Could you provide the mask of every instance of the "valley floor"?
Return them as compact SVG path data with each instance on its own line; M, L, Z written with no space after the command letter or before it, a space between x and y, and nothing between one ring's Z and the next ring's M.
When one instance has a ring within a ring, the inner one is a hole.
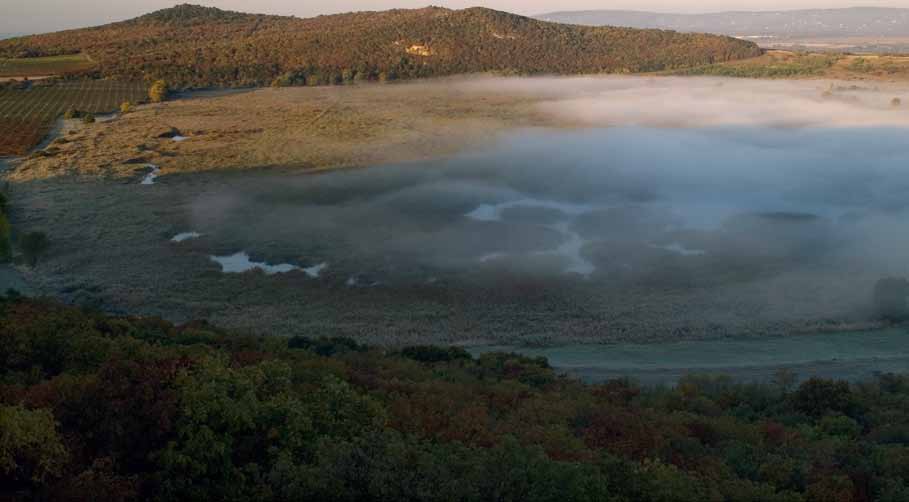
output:
M718 287L615 279L605 272L586 281L570 275L552 277L517 267L513 270L479 264L475 270L424 269L394 255L365 258L328 235L316 241L295 233L293 225L278 233L268 215L246 215L232 210L231 194L261 183L269 175L274 183L298 183L299 174L250 172L177 174L162 177L149 187L133 179L84 181L67 177L13 184L11 195L15 228L46 231L54 244L49 253L26 278L36 294L53 296L75 304L115 312L158 316L178 322L203 319L239 330L283 335L344 336L379 345L395 346L428 343L484 344L643 343L729 337L781 336L793 333L874 328L854 309L855 292L870 291L877 277L846 270L833 276L788 275L755 282L732 282ZM228 256L245 249L255 253L252 260L276 264L290 262L306 269L327 261L328 267L315 277L300 271L274 275L257 272L226 275L210 256ZM174 243L173 237L194 230L204 236ZM719 267L715 277L702 277L708 284L724 280L725 267ZM433 214L412 214L414 222L431 221ZM263 233L249 225L273 228ZM209 220L218 228L196 225ZM213 223L224 214L227 221Z
M389 261L362 263L335 242L305 242L291 232L269 234L263 243L250 237L269 215L224 222L221 234L174 244L172 237L188 232L211 233L193 225L200 220L198 200L205 199L226 210L232 202L220 193L239 193L269 177L276 186L302 174L337 168L435 159L490 145L510 131L525 128L580 128L591 123L582 100L577 120L546 107L560 96L559 83L571 80L577 97L595 97L602 91L596 79L582 79L532 80L502 87L497 80L451 81L382 86L266 89L247 93L145 106L108 122L85 125L70 124L49 147L19 162L8 176L14 229L46 232L54 243L48 256L26 277L34 291L81 305L183 321L203 318L234 329L292 335L348 336L374 344L460 343L534 344L665 341L871 328L866 305L855 305L856 294L868 296L879 276L842 269L815 281L809 273L712 287L669 286L571 277L543 280L532 274L491 275L485 270L449 277L434 270L398 282L357 277L364 270L378 277L394 277L402 264ZM289 261L308 269L330 261L330 267L316 278L300 271L271 277L262 273L224 274L210 256L227 256L247 250L269 250L251 259L277 264ZM801 89L807 101L820 102L825 85ZM140 183L152 166L159 166L158 177L151 188ZM719 87L708 79L700 91L713 97ZM892 115L887 105L874 104L871 113ZM833 98L835 107L851 106L851 100ZM673 123L658 113L652 119L658 124ZM704 280L712 284L725 280L718 275ZM634 87L645 87L653 83L642 78ZM429 222L436 214L413 215ZM619 115L607 113L606 123Z

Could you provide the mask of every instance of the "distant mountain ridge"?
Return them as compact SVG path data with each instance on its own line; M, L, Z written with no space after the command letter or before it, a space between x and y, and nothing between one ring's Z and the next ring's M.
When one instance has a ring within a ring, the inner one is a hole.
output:
M193 5L182 5L129 20L102 26L0 41L0 58L85 53L98 63L97 76L132 80L164 78L177 87L212 87L258 85L307 85L334 84L355 80L403 79L483 72L534 74L570 74L612 72L642 72L689 67L756 56L762 52L755 44L729 37L624 28L567 26L483 8L456 10L433 7L420 9L349 13L305 19L241 13Z
M734 11L700 14L677 14L619 10L600 10L556 12L534 16L538 19L554 22L593 26L605 25L630 27L644 29L665 29L686 32L713 33L742 37L806 38L819 37L909 37L909 8L856 7L841 9L816 9L781 11Z

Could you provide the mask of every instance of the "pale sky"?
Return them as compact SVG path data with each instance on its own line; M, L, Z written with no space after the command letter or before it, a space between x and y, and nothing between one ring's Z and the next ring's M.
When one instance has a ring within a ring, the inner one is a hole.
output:
M130 18L151 11L185 2L209 5L231 10L248 12L293 15L304 17L350 11L424 7L430 4L454 8L481 6L529 15L559 10L622 9L670 12L701 12L731 10L776 10L806 8L834 8L856 6L909 7L909 0L736 0L732 3L728 0L255 0L11 0L0 0L0 33L36 33L76 27L91 26Z

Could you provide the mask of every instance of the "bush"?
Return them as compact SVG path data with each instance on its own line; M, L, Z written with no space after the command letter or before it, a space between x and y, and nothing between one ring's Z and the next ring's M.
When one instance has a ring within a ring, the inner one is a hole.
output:
M50 244L46 234L39 232L32 232L24 235L19 241L19 246L27 263L33 267L37 265L38 260L48 249Z
M63 118L68 120L80 118L82 114L77 110L73 109L69 109L64 113Z
M120 111L123 115L132 111L132 104L128 101L126 101L120 104Z
M95 123L96 120L94 115L90 113L88 113L82 116L82 122L85 124L91 124Z

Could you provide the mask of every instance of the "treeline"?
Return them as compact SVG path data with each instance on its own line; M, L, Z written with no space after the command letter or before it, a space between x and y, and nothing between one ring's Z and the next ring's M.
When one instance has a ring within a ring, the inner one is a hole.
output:
M744 62L736 62L721 64L715 64L678 70L671 72L677 75L695 75L742 78L786 78L816 76L823 75L839 61L842 56L822 54L796 54L779 59L771 57Z
M394 352L367 347L348 339L253 337L223 332L201 321L177 326L156 319L112 317L13 295L0 300L0 499L6 500L449 501L793 501L828 502L909 500L909 377L887 375L859 385L816 379L795 387L792 375L782 374L773 385L736 385L724 379L686 378L673 389L645 389L625 380L590 386L557 375L544 360L499 353L473 357L459 348L413 347Z
M164 79L177 88L279 85L322 85L364 80L394 80L482 72L533 74L557 74L643 72L698 66L760 55L760 49L754 43L720 36L622 28L560 25L481 8L454 11L440 8L344 14L307 19L235 13L212 8L183 5L127 21L104 26L0 41L0 55L14 57L85 53L98 63L97 76L121 79Z

